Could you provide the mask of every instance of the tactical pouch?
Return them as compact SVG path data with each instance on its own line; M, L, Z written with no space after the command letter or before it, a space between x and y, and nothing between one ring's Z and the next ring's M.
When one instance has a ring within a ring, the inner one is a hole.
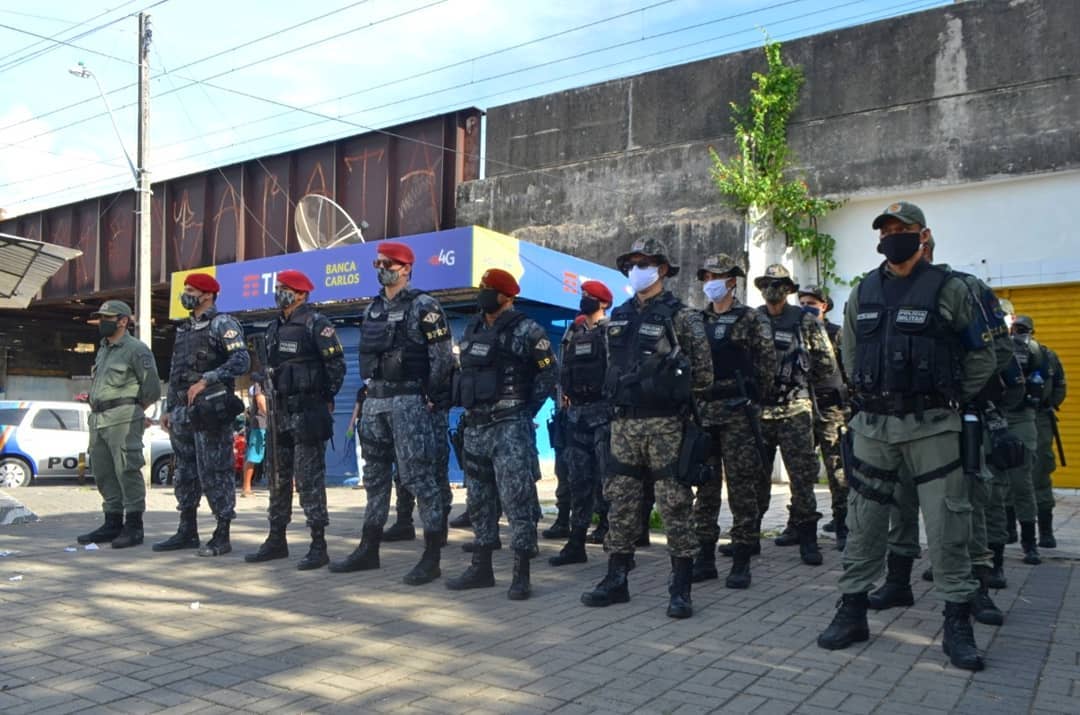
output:
M333 418L325 403L318 402L310 402L304 406L299 428L295 437L299 443L308 445L322 443L332 438L333 434Z
M989 458L990 464L1000 470L1019 468L1024 465L1026 448L1022 440L1013 435L1006 430L991 431L991 450Z
M197 431L208 431L217 430L232 424L236 417L244 411L243 403L224 383L218 383L205 389L197 395L189 411L189 419L193 429Z
M683 485L692 487L701 486L710 482L715 478L712 466L708 462L711 451L711 436L708 432L693 422L689 422L685 426L678 458L676 478Z
M547 427L550 446L556 450L561 450L567 446L566 433L566 422L565 413L557 412L547 421Z

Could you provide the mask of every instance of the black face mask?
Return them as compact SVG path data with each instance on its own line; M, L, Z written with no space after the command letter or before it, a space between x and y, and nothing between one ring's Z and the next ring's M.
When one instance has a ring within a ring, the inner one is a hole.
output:
M479 292L477 298L478 305L483 312L489 314L497 312L501 306L499 302L499 294L497 290L488 288L482 288Z
M581 298L579 308L581 313L585 315L591 315L597 311L600 307L600 301L597 299L587 295L583 295Z
M98 326L99 334L102 338L108 338L114 335L117 331L120 322L116 320L109 320L101 319Z
M877 249L879 253L884 255L889 263L896 265L902 264L913 256L920 248L920 232L906 232L886 235L880 239Z

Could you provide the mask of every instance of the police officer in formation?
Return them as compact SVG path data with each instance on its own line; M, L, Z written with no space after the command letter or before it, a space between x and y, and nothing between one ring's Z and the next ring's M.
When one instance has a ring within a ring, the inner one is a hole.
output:
M986 514L991 508L991 482L993 478L989 461L1008 459L1009 445L1002 443L1001 433L1008 431L1002 410L1020 402L1024 395L1023 378L999 302L990 287L973 275L952 270L947 264L939 264L940 268L951 272L966 285L981 325L986 327L995 355L995 374L972 401L980 410L974 414L984 423L978 465L973 464L967 481L971 506L971 532L967 543L973 576L979 584L970 601L972 615L978 622L988 625L1001 625L1005 617L990 597L989 588L1005 588L1001 565L995 554L1002 551L988 543ZM911 587L911 571L914 560L920 555L918 493L914 490L896 490L891 508L886 576L883 585L868 595L868 606L875 610L914 605L914 597ZM933 265L935 241L930 228L923 226L925 237L921 251L922 260ZM933 567L924 572L923 579L933 581Z
M691 586L693 557L700 547L690 521L694 497L689 485L679 480L678 460L691 401L712 385L713 365L701 312L685 306L665 286L665 281L679 273L666 247L656 238L638 239L627 253L618 256L615 266L627 276L635 295L614 310L607 326L609 362L605 388L616 410L611 429L609 474L603 490L610 503L609 530L604 548L609 554L608 572L593 590L581 595L585 606L602 607L629 601L628 577L636 541L642 529L641 515L644 481L654 481L657 504L665 525L672 568L667 616L686 619L692 615Z
M970 491L960 452L961 413L956 406L968 407L995 372L996 362L989 332L967 285L950 271L922 260L923 245L930 237L922 211L907 201L889 205L871 224L879 233L878 250L886 260L859 282L846 304L842 354L854 389L856 413L849 424L852 433L849 517L849 533L839 585L843 597L832 623L818 638L819 647L838 650L869 638L867 619L868 594L886 558L890 507L898 490L915 490L925 523L936 588L945 601L943 649L956 667L977 671L984 666L972 633L970 600L979 585L973 577L967 541L972 529Z
M765 474L759 486L759 508L761 515L767 512L771 496L771 475L778 446L788 473L791 498L787 530L774 542L780 546L799 545L802 562L809 565L820 565L823 561L817 542L817 522L821 515L817 510L814 489L820 469L814 446L812 386L827 382L836 370L835 356L822 323L787 301L788 296L797 292L798 286L783 265L774 264L767 267L765 274L753 281L767 303L757 309L770 320L778 366L772 397L764 403L762 423L766 454Z
M798 291L798 299L803 311L814 317L822 323L837 358L837 369L829 374L824 381L814 386L814 439L821 453L829 486L832 505L832 521L822 527L824 531L836 533L836 550L842 551L846 543L847 531L846 521L848 489L843 471L840 438L849 418L847 381L840 358L840 346L841 326L828 320L827 314L833 307L832 301L823 289L817 286L802 286Z
M244 560L253 563L288 557L286 529L291 519L294 478L311 536L311 545L307 554L296 564L299 570L317 569L329 563L325 538L325 528L329 522L326 504L325 477L325 443L333 434L332 412L334 399L342 385L346 369L342 348L333 324L307 301L314 287L309 278L299 271L290 269L277 273L275 284L275 301L281 312L267 327L266 344L269 365L273 372L273 421L277 429L273 437L275 452L273 463L276 468L270 476L269 535L257 552L247 555Z
M591 280L581 283L580 317L568 329L561 346L560 383L566 445L563 452L570 496L569 539L559 554L550 558L549 563L554 566L587 562L586 538L596 502L602 499L602 477L606 469L608 447L610 440L610 406L603 393L608 357L605 311L611 307L613 299L610 289L599 281Z
M761 514L758 509L758 493L762 480L766 479L760 418L760 402L771 397L778 365L771 324L763 314L741 303L735 296L738 278L746 273L728 254L718 254L706 258L697 275L708 303L703 315L713 365L713 384L700 403L702 418L712 437L712 461L716 478L696 489L693 513L694 530L699 547L693 569L693 582L719 578L715 560L719 535L718 518L721 506L722 486L721 474L726 479L729 504L733 517L730 554L734 560L725 584L729 588L748 588L751 582L750 557L760 553Z
M445 543L448 513L437 472L437 447L431 411L435 408L431 398L452 378L453 362L451 335L444 311L436 299L409 284L415 260L412 250L403 244L386 241L378 243L378 254L374 263L382 289L365 311L359 348L361 374L367 388L360 419L359 436L364 451L363 482L368 497L360 545L345 559L331 564L330 571L349 572L380 568L379 549L388 515L395 463L403 487L416 497L424 532L425 549L420 561L403 579L407 585L422 585L440 577L440 550Z
M1055 351L1035 340L1035 323L1029 316L1021 315L1016 317L1011 327L1013 334L1020 336L1030 336L1029 343L1032 349L1041 353L1042 375L1044 382L1041 399L1036 408L1036 417L1038 433L1037 451L1032 472L1032 479L1038 514L1039 548L1054 549L1057 545L1053 530L1053 510L1055 503L1052 487L1052 473L1056 470L1055 441L1060 437L1056 433L1056 411L1065 400L1067 393L1066 376L1059 357Z
M233 467L233 425L244 404L234 395L235 379L247 373L251 365L242 327L231 315L218 312L215 303L220 286L214 277L203 272L187 275L179 301L191 315L178 323L171 363L166 410L161 419L161 426L168 431L175 456L174 489L180 518L177 533L152 547L155 552L199 547L196 514L204 492L217 522L213 536L198 552L200 556L218 556L231 552L230 523L235 517L236 494Z
M98 322L98 332L101 340L93 368L89 397L90 408L88 453L94 468L94 482L103 500L104 523L99 528L77 537L79 544L111 542L112 548L127 548L143 543L143 514L145 510L145 483L141 473L144 445L145 409L160 399L161 387L153 354L146 345L129 334L134 320L130 306L120 300L108 300L90 317Z
M529 562L537 553L537 524L541 515L536 486L540 473L533 419L547 399L554 396L558 368L549 337L541 326L514 308L514 299L521 290L514 276L502 269L491 268L482 275L478 297L479 313L469 321L460 344L460 371L455 387L457 402L464 408L461 449L468 481L467 504L476 539L471 563L461 576L447 580L447 588L457 590L495 586L491 554L498 537L499 500L509 522L514 559L513 579L507 595L512 600L526 600L531 594Z

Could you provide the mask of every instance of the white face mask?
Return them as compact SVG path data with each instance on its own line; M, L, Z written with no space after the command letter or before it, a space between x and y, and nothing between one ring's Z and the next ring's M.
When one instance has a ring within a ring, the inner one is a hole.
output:
M710 302L718 302L724 299L728 294L727 279L716 279L707 281L703 285L703 292Z
M636 293L640 293L646 290L654 284L659 278L658 266L652 266L645 268L637 266L633 266L629 272L628 277L631 287Z
M1012 325L1014 321L1014 316L1007 314L1003 316L1003 320L1007 328L1011 329Z

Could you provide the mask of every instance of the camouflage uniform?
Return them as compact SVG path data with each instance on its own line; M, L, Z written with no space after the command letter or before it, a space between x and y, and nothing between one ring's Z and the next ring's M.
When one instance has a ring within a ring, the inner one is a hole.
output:
M843 535L849 491L843 471L841 448L841 434L850 416L848 401L846 376L843 372L839 354L842 329L839 325L825 321L824 327L837 357L838 368L826 382L815 385L814 437L821 454L830 490L833 522Z
M467 505L479 549L491 549L498 541L499 502L511 528L511 542L513 550L533 554L537 552L536 526L540 518L540 508L536 488L540 473L533 418L545 401L554 395L557 366L551 343L542 327L519 311L510 308L499 314L493 325L487 325L481 315L470 321L460 345L462 373L459 379L462 389L459 399L467 411L463 417L465 470L468 477ZM496 388L497 396L473 387L483 380L482 374L489 370L513 372L513 377ZM493 364L487 367L473 366L472 359L486 359L490 351L497 352Z
M220 382L231 395L235 379L247 373L250 367L250 360L241 326L231 315L219 313L212 307L200 316L192 315L178 325L175 345L172 357L166 410L170 413L169 436L175 455L174 487L178 512L194 516L204 492L215 518L230 521L235 518L235 488L232 420L206 430L193 428L187 396L188 389L201 379L206 381L210 389Z
M719 537L718 517L721 508L722 474L726 480L729 502L733 520L730 536L733 544L753 545L759 539L760 519L758 500L759 486L766 477L763 473L763 458L750 419L760 420L760 401L770 396L777 368L771 325L765 316L734 299L729 309L719 315L711 303L703 312L706 332L712 349L714 384L700 405L704 425L708 427L713 439L711 461L715 466L716 480L696 489L693 517L695 533L700 544L712 551ZM721 260L716 257L706 262L706 269L715 274L725 273L731 260ZM750 400L745 407L741 400Z
M367 397L363 405L359 433L364 452L363 481L367 496L364 525L365 536L382 531L388 517L393 466L397 464L399 478L403 487L416 497L424 531L439 532L444 528L445 506L436 461L439 455L433 421L426 396L449 381L453 368L451 336L444 312L436 299L406 286L392 299L386 299L385 290L366 308L361 342L361 369L367 384ZM398 370L389 380L385 366L395 353L404 350L405 358L397 354ZM366 351L365 346L379 346Z
M342 385L346 369L342 348L332 323L309 304L301 303L288 318L280 316L268 326L267 347L270 365L274 369L276 424L275 447L276 473L270 475L269 521L271 530L283 532L291 520L294 479L308 528L323 529L329 523L325 487L325 443L330 435L317 432L317 425L325 421L330 424L329 407Z

